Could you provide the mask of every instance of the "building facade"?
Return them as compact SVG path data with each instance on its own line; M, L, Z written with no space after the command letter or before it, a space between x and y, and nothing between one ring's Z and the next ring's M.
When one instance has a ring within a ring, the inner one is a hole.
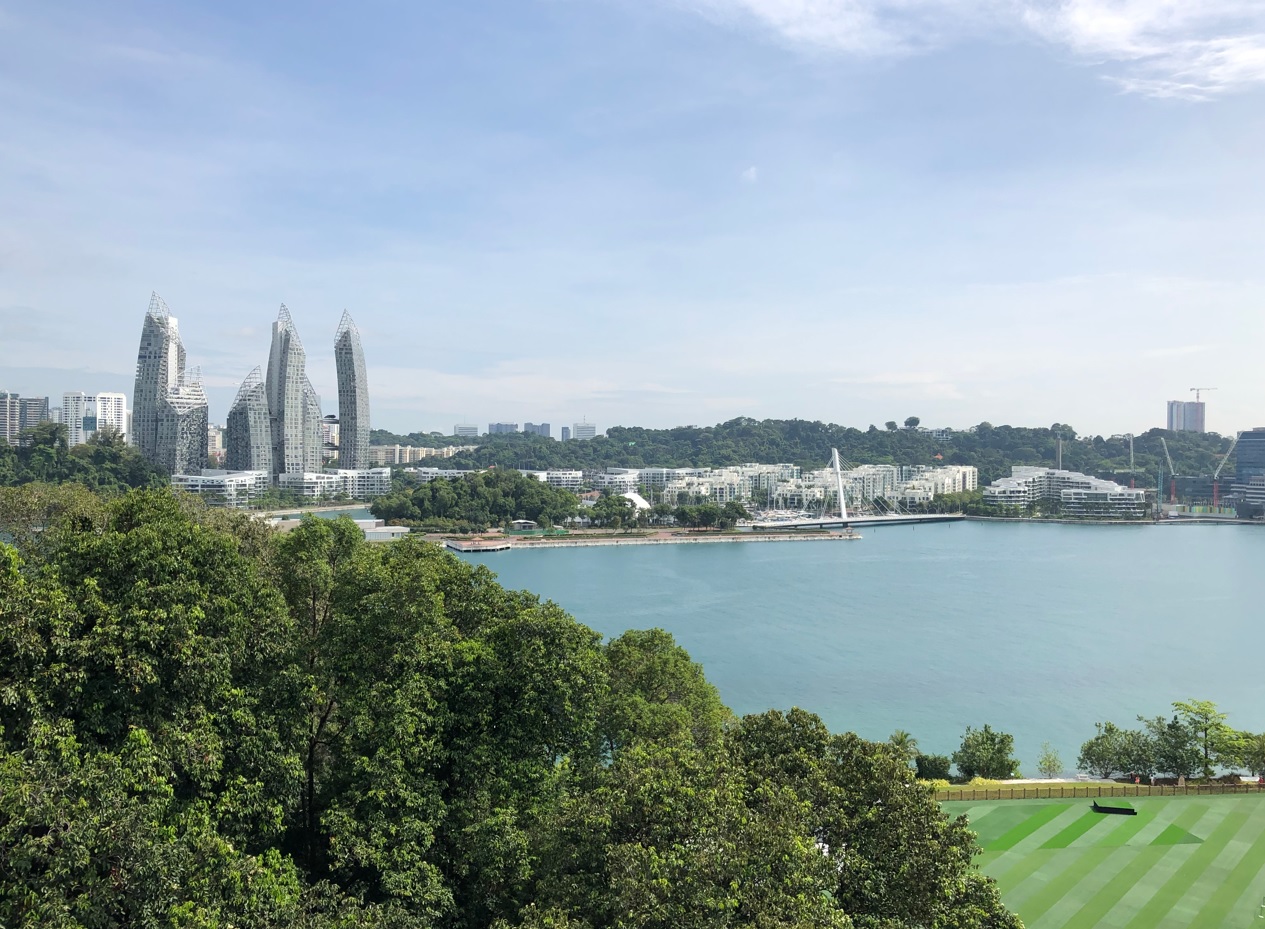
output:
M478 426L474 424L454 424L453 435L459 437L468 437L477 438L479 434Z
M1167 403L1167 430L1174 431L1205 432L1205 403L1201 401L1184 401L1174 400Z
M159 405L157 425L157 456L154 462L171 474L191 474L200 472L206 465L208 458L208 440L209 436L208 403L199 372L196 368L191 377L183 377L175 388L169 389Z
M363 469L369 467L370 418L369 397L366 365L359 331L348 313L344 311L335 338L335 354L338 390L338 462L343 469Z
M93 395L78 391L63 393L62 404L62 417L67 429L67 444L72 447L83 444L93 437L98 431L108 428L116 432L119 436L126 437L127 423L127 399L123 393L104 392Z
M138 355L133 397L131 440L143 457L155 464L172 456L160 453L158 443L160 410L168 393L180 384L185 369L185 351L179 336L178 322L163 299L153 292L143 325ZM63 422L67 419L63 406Z
M573 424L571 435L572 438L578 440L590 440L596 437L596 425L585 422Z
M276 476L318 471L321 460L321 412L320 401L306 374L306 355L289 310L283 303L273 327L267 374L265 385L271 424L273 472Z
M999 479L984 489L984 502L995 506L1024 508L1041 504L1057 504L1061 513L1070 516L1097 516L1113 518L1140 518L1146 515L1145 489L1127 488L1115 482L1072 471L1037 467L1013 466L1011 477Z
M225 428L226 462L227 470L245 472L264 472L270 476L274 473L272 428L266 388L261 369L257 366L247 376L240 387L228 414Z
M171 481L173 488L201 496L211 505L234 507L244 507L267 491L271 484L271 476L266 470L246 471L203 469L194 474L173 474Z
M571 432L571 427L567 426L562 426L560 430L560 440L564 442L570 441L572 437Z
M535 435L546 438L551 438L551 427L549 423L537 423L525 422L523 428L524 433Z
M13 445L18 444L20 434L41 422L51 421L51 412L48 397L22 397L17 393L0 390L0 437Z
M488 434L502 434L517 433L519 430L519 423L499 423L490 423L488 427Z

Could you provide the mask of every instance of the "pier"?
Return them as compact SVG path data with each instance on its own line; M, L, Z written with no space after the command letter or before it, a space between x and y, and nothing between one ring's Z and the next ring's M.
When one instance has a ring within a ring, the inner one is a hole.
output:
M755 531L775 531L836 528L919 524L924 523L940 523L961 521L966 518L964 514L902 514L873 515L827 516L821 518L762 521L753 522L750 527Z

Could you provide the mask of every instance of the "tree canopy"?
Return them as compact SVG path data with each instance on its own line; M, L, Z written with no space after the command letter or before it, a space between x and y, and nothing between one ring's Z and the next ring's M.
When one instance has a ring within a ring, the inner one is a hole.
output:
M665 429L613 426L595 440L562 442L522 433L480 436L477 449L446 460L455 468L501 467L526 469L632 467L726 467L746 462L789 463L806 468L824 468L834 447L855 464L942 465L975 465L984 484L1009 473L1013 465L1055 466L1061 437L1064 468L1128 480L1131 448L1127 436L1079 436L1071 426L1057 422L1049 427L996 426L983 422L969 430L935 433L917 428L919 419L911 416L904 421L914 426L902 429L894 419L883 428L866 430L808 420L758 420L742 417L712 426L687 426ZM1154 428L1135 436L1133 447L1136 477L1149 480L1167 467L1160 438L1165 437L1179 475L1211 475L1228 449L1232 439L1211 433L1173 432ZM448 437L402 436L381 433L373 441L453 444Z
M69 489L0 490L0 583L0 924L8 926L388 927L403 929L848 927L1017 927L990 881L970 865L978 849L964 819L950 819L915 779L902 749L828 731L818 717L799 709L735 719L696 663L662 630L628 632L610 642L532 594L502 589L487 568L470 565L413 535L386 547L368 544L350 520L305 519L289 534L165 491L137 491L106 502Z
M11 445L0 437L0 486L18 486L35 482L58 484L69 482L81 484L96 492L109 495L135 488L162 486L168 482L165 473L144 460L136 449L128 445L118 433L107 429L96 432L85 444L68 447L66 426L45 421L24 432L17 445Z

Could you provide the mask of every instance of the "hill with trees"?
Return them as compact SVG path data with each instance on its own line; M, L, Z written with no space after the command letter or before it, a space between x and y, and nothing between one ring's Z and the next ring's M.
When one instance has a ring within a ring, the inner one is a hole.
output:
M96 492L114 494L135 488L162 486L168 482L166 474L144 460L135 448L128 445L117 432L101 430L85 443L71 448L67 445L67 431L65 425L48 422L39 424L24 433L18 445L10 445L0 437L0 486L17 486L33 482L56 483L72 482L81 484Z
M940 437L917 428L917 417L910 417L905 428L893 422L863 430L815 421L734 419L714 426L661 429L615 426L594 440L562 442L521 433L481 436L478 450L448 458L448 466L458 468L500 467L545 470L620 467L721 467L750 462L792 463L810 470L826 466L834 447L852 464L973 465L979 468L983 483L1009 474L1013 465L1056 466L1060 438L1064 468L1128 481L1130 462L1128 437L1079 436L1072 426L1057 423L1047 428L998 426L982 422L968 431L953 431ZM1230 446L1231 439L1214 434L1178 433L1155 429L1134 437L1135 476L1139 483L1153 484L1159 470L1169 473L1160 439L1166 438L1178 475L1210 475ZM390 436L397 441L413 437Z
M1021 923L1001 906L995 884L970 864L979 847L964 819L946 816L896 748L829 731L803 709L734 718L696 663L663 631L629 632L609 643L551 603L497 586L491 574L413 536L384 547L368 544L352 521L307 518L290 533L162 491L136 491L107 503L77 487L0 488L0 585L0 925L24 929L79 926L454 929L674 929L678 927L1019 929Z

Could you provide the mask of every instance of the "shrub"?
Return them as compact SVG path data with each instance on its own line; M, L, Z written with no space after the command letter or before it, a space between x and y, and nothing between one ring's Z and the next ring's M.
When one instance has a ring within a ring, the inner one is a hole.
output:
M917 778L921 780L949 780L951 760L948 756L919 754L915 756L916 774Z

